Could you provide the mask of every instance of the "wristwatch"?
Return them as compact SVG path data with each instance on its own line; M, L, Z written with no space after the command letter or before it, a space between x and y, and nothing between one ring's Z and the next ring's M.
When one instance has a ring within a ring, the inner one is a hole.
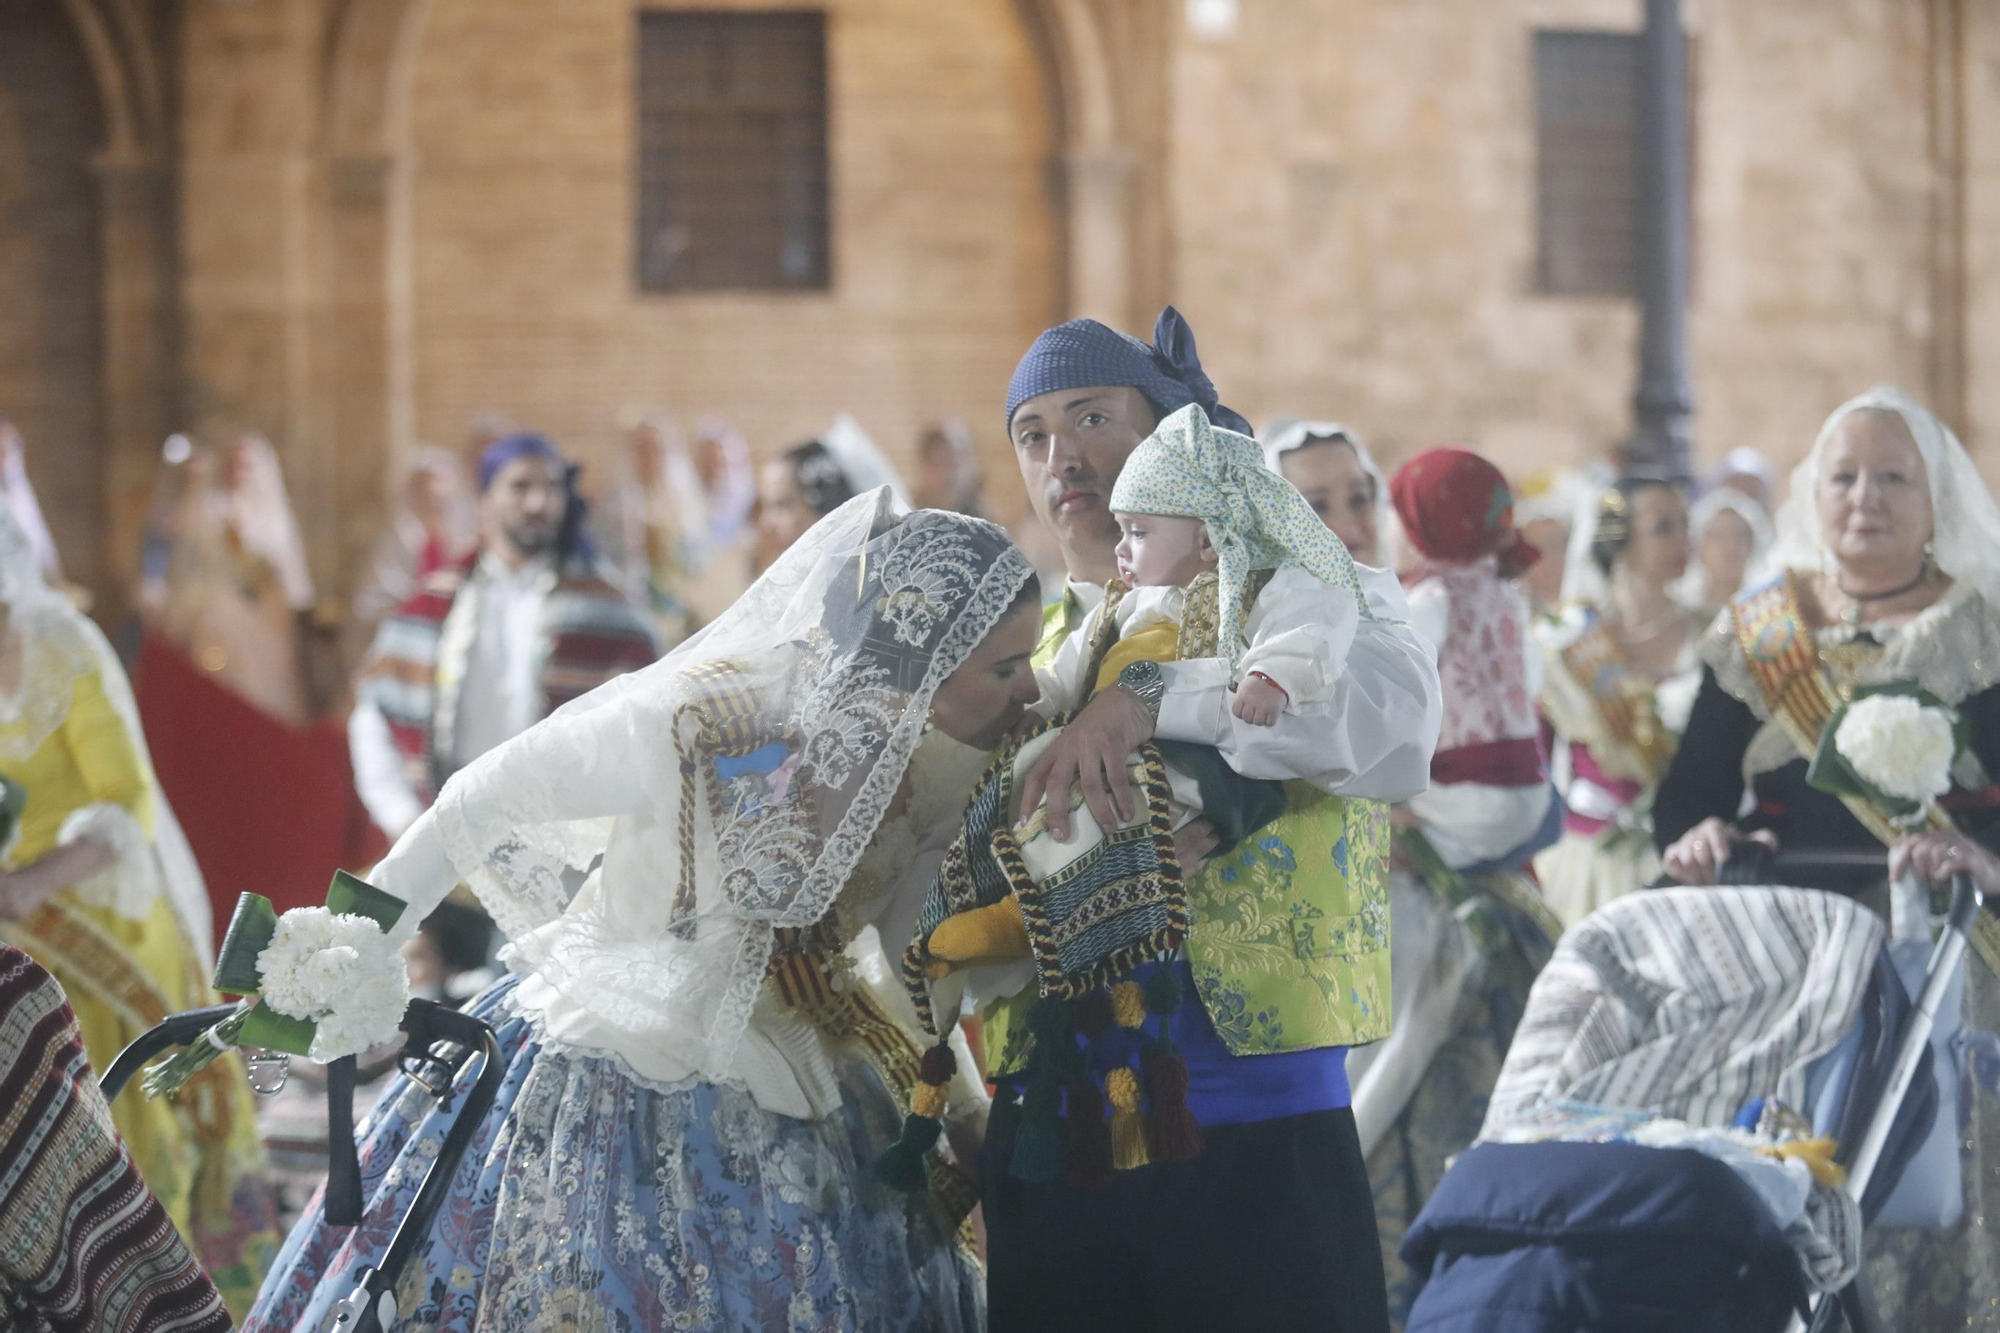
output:
M1159 664L1150 660L1142 659L1131 663L1122 669L1116 681L1117 686L1135 695L1146 708L1153 722L1157 726L1166 690L1164 675Z

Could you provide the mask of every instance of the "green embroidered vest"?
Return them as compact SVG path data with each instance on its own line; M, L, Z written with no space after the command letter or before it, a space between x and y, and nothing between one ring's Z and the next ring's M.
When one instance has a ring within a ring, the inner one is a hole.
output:
M1386 804L1331 795L1303 782L1288 782L1286 814L1257 832L1222 862L1212 862L1188 887L1192 925L1187 954L1202 1001L1225 1047L1238 1056L1364 1044L1386 1038L1390 1028L1390 921L1387 885L1391 829ZM994 1075L1015 1072L1025 1055L1027 1013L1036 997L1032 986L1016 996L992 1003L984 1010L986 1062ZM1034 664L1043 667L1086 616L1073 594L1047 608Z

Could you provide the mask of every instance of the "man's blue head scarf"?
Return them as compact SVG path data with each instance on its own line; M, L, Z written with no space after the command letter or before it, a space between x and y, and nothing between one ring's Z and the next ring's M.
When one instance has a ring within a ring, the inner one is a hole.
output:
M1048 393L1097 386L1133 387L1141 391L1161 419L1191 404L1199 405L1214 424L1243 435L1253 434L1247 420L1219 403L1217 390L1201 367L1192 331L1178 311L1169 304L1158 317L1151 346L1094 320L1082 319L1051 328L1039 336L1018 365L1008 388L1007 427L1024 401Z
M562 470L566 497L566 506L556 545L558 553L566 560L595 561L595 548L587 533L588 505L577 489L582 464L568 463L556 445L545 436L529 432L522 432L503 437L490 445L481 453L478 464L478 484L482 495L491 488L500 471L512 462L525 457L542 458Z
M482 494L489 489L500 471L510 463L524 457L541 458L559 467L564 466L565 460L556 445L544 436L527 431L505 436L489 445L482 451L478 463L478 486Z

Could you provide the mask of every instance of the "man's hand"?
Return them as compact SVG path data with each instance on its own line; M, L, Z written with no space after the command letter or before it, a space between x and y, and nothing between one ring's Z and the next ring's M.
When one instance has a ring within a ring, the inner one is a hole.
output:
M1247 675L1236 685L1232 710L1237 718L1250 725L1267 727L1275 724L1289 701L1287 693L1281 688L1257 675Z
M1102 690L1058 735L1023 779L1020 807L1023 821L1046 799L1048 828L1057 842L1067 842L1070 835L1069 794L1073 786L1080 786L1084 802L1103 830L1115 828L1132 818L1138 804L1126 766L1127 756L1153 734L1154 720L1144 703L1128 690L1116 687Z

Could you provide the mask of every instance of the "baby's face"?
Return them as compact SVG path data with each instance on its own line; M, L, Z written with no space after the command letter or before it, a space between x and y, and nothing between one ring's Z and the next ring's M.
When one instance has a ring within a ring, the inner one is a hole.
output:
M1196 518L1117 512L1115 516L1123 533L1115 552L1120 578L1130 586L1184 586L1217 564L1215 553L1207 538L1205 523Z

